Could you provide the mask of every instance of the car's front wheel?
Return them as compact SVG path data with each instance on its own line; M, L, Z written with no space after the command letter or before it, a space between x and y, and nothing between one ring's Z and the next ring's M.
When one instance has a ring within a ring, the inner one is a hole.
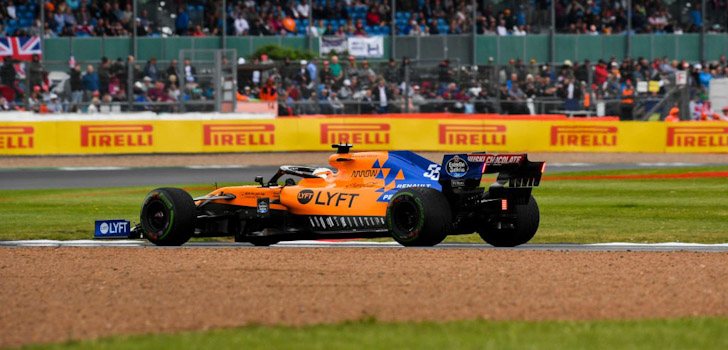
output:
M143 237L156 245L165 246L176 246L181 245L188 241L194 233L196 209L193 199L186 191L176 188L159 188L149 192L143 203L140 218Z

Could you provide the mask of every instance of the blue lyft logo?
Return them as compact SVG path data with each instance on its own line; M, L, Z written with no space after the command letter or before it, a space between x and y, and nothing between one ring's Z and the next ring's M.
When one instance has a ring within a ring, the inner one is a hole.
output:
M95 229L94 238L127 238L130 236L130 232L131 226L129 221L123 220L95 220Z

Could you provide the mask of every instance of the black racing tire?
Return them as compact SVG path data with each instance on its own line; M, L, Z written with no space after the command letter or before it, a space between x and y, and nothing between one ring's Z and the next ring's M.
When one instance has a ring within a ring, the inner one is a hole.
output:
M407 188L399 191L392 197L387 208L386 217L387 226L393 238L403 246L433 246L443 241L446 236L452 232L452 215L450 206L445 196L439 191L429 188Z
M195 229L196 207L192 198L186 191L176 188L159 188L149 192L143 203L140 218L143 237L158 246L178 246L187 242L192 236Z
M493 225L480 229L478 233L484 241L496 247L514 247L526 243L532 239L538 230L540 220L539 207L534 197L531 195L527 204L517 205L515 209L516 218L513 227L503 228L499 229Z

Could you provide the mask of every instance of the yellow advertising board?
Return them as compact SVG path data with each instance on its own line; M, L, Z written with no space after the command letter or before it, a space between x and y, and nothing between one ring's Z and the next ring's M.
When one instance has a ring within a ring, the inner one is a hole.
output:
M0 121L0 155L123 154L148 153L181 153L287 151L307 151L330 150L330 145L336 143L354 143L359 150L471 151L608 152L669 152L728 153L728 122L683 122L677 123L574 120L527 120L450 118L393 118L349 117L327 118L303 117L256 120L169 120L74 120L40 121Z

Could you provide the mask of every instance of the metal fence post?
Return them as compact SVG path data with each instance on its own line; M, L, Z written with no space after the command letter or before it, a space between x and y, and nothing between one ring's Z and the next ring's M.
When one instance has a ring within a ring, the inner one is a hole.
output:
M223 81L221 72L222 70L222 58L224 54L222 50L216 50L214 53L214 65L215 65L213 77L214 81L213 87L216 92L215 97L215 111L220 113L221 109L224 82Z
M390 40L390 59L394 59L396 56L396 48L395 50L396 43L396 26L395 21L396 17L396 2L397 1L393 0L391 2L391 19L390 23L391 27Z
M136 60L137 57L138 59L137 46L137 29L136 20L138 13L138 0L134 0L132 1L133 9L133 15L132 36L132 53Z
M40 18L41 22L40 35L40 43L41 53L43 53L44 46L45 26L45 1L41 1L40 7ZM43 55L41 55L41 63L43 59Z
M627 0L627 26L625 46L625 57L631 57L631 50L632 42L631 44L632 28L632 0Z
M308 16L309 22L307 30L308 47L309 51L313 52L313 40L312 29L314 20L313 15L313 6L312 2L308 2L309 7L309 11ZM319 36L323 35L322 34L317 32L318 37Z
M700 60L703 61L706 59L706 42L705 37L706 17L706 0L701 0L701 16L702 22L700 36Z
M477 10L476 12L477 4L477 0L472 0L472 44L471 42L472 48L472 65L477 65L477 49L476 51L477 43L477 27L476 23L477 19Z
M226 0L222 0L221 8L222 30L221 41L222 39L221 48L226 50L227 23Z
M404 110L406 114L410 112L409 105L409 93L410 81L409 66L410 64L407 59L403 61L404 77L404 100L405 106Z
M555 62L555 49L556 51L555 42L555 36L556 32L555 21L555 0L551 0L550 13L550 18L551 24L549 40L550 44L549 57L549 62Z

